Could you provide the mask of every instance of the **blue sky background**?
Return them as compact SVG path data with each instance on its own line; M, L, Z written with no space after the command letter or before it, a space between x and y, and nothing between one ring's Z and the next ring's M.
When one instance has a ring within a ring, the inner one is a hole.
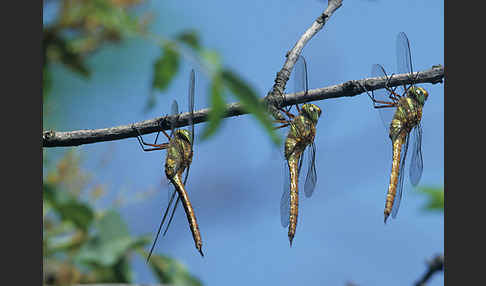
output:
M342 285L349 280L361 285L410 285L424 273L426 259L444 251L444 223L442 215L420 211L426 199L413 191L406 177L406 188L398 217L383 225L383 210L391 163L391 144L378 112L374 110L366 93L355 97L314 102L323 109L316 136L318 184L312 198L301 200L298 226L292 249L288 246L287 229L280 226L279 205L283 181L282 160L261 127L249 115L225 120L222 129L210 140L197 143L187 187L199 222L206 256L202 259L195 249L183 210L179 208L167 236L159 241L156 251L176 257L207 285ZM444 62L444 1L376 1L344 0L343 5L302 51L308 62L309 88L316 88L370 76L371 64L380 63L390 72L396 71L395 39L399 31L406 32L411 43L414 70L423 70ZM197 28L204 46L215 49L221 54L225 65L235 70L263 96L271 88L276 73L284 64L284 55L328 4L314 0L182 1L152 1L143 8L155 12L156 18L151 31L164 36L172 36L187 28ZM187 82L191 63L186 61L166 94L158 94L158 105L149 113L142 113L150 92L153 62L160 54L160 48L137 37L119 45L106 47L89 59L94 72L89 82L61 68L55 69L52 99L43 109L50 112L50 122L44 122L44 129L67 130L103 128L145 120L168 113L172 99L178 99L181 109L186 112ZM129 198L151 190L149 198L123 207L122 213L134 234L151 234L155 232L167 201L167 187L163 170L165 152L142 152L134 138L119 141L87 145L78 147L84 159L82 166L92 173L95 182L104 183L111 192L100 202L100 206L110 205L116 197ZM444 86L424 84L430 95L424 108L423 123L423 146L424 170L420 186L442 186L444 179ZM208 107L207 80L200 72L196 77L196 109ZM141 259L135 260L136 282L147 283L156 281ZM433 277L429 285L443 285L441 274ZM66 150L62 148L48 151L57 154ZM110 159L104 166L100 163L107 155ZM202 131L203 124L197 124L195 132Z

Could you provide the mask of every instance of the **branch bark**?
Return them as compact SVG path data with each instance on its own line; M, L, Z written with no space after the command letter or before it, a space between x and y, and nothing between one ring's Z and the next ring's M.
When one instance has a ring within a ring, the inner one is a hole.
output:
M123 139L138 136L134 128L138 129L141 134L146 134L156 132L163 130L170 130L170 120L171 116L164 116L127 125L118 126L109 128L61 132L49 130L43 132L43 147L77 146L86 144ZM384 88L387 79L384 77L368 78L358 80L352 80L339 84L326 87L309 90L307 94L301 92L290 94L285 94L282 98L282 107L313 101L344 97L350 97L358 95L365 92L365 89L369 91ZM439 65L417 73L416 83L441 83L444 77L444 68ZM405 84L411 84L414 80L407 74L396 74L388 81L388 86L393 87ZM232 117L249 113L243 109L239 103L231 103L226 106L226 112L225 117ZM206 108L194 112L194 124L201 123L207 121L210 110ZM189 125L189 112L176 115L175 127L183 127Z
M326 9L303 34L294 46L286 55L286 60L281 70L277 74L272 88L264 99L266 105L269 112L277 119L283 120L284 119L278 109L279 107L283 107L283 96L286 84L290 77L291 72L303 48L308 41L323 28L329 18L338 8L342 6L342 0L328 0L328 6Z
M421 278L414 284L417 286L425 286L427 281L431 278L434 273L441 271L443 271L444 267L444 256L442 255L437 255L437 256L427 263L428 264L428 268L427 270Z

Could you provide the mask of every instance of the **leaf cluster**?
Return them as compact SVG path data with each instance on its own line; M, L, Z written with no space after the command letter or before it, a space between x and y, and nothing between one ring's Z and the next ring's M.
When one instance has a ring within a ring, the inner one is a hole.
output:
M81 189L85 189L89 182L88 176L81 171L78 165L79 161L72 152L68 152L58 163L56 167L45 177L43 184L43 247L44 283L51 285L63 285L79 283L133 283L133 273L131 267L134 254L141 255L145 260L146 254L144 248L151 243L151 238L147 236L134 236L130 234L127 226L116 209L97 210L81 199ZM175 260L167 256L154 254L149 265L158 280L164 283L172 283L178 285L201 285L200 281L189 273L185 267ZM93 199L100 197L100 188L95 186L90 190Z

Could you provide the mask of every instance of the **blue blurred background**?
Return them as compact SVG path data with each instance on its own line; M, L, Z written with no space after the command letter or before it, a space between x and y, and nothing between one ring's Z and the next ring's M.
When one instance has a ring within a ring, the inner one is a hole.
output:
M391 163L391 144L378 112L374 110L366 93L353 97L314 102L323 109L316 136L318 182L313 198L301 200L298 225L293 247L289 248L287 229L280 226L279 205L283 182L282 159L264 131L253 117L243 116L226 119L218 133L207 141L198 140L187 186L200 225L205 255L202 259L195 248L183 209L178 209L167 236L159 241L156 252L170 255L184 263L206 285L344 285L348 280L361 285L410 285L425 272L425 259L444 251L444 223L442 215L421 211L426 199L412 189L406 177L406 188L398 217L383 225L383 210ZM411 43L412 57L415 70L423 70L444 62L444 1L380 1L346 0L323 28L302 51L308 62L309 88L317 88L370 76L371 64L380 63L390 72L396 71L395 39L398 32L405 31ZM271 87L277 71L283 66L285 54L327 5L327 1L252 0L246 1L151 1L143 8L155 12L155 21L151 26L151 32L169 37L187 28L197 28L204 45L219 51L225 65L235 70L263 96ZM182 110L186 111L187 78L193 63L186 62L167 92L158 96L157 106L148 114L143 111L151 91L152 63L160 54L160 48L139 38L133 38L120 45L107 46L88 60L93 73L89 82L63 69L54 73L53 104L47 106L52 121L44 123L44 129L67 130L102 128L127 124L168 114L171 100L177 99ZM115 199L133 197L148 190L148 199L122 206L122 214L135 234L155 233L167 203L167 185L163 171L165 152L142 152L135 138L78 147L84 158L82 166L92 172L94 180L107 184L110 192L100 203L100 207L113 204ZM423 121L423 147L424 170L420 186L442 186L444 179L444 86L424 84L430 95L424 109ZM208 79L200 72L196 76L196 109L208 107ZM148 283L156 281L141 258L135 261L136 282ZM433 277L429 285L443 285L441 274ZM203 124L197 124L196 133L202 131ZM61 148L51 151L61 153L66 149ZM54 12L46 9L44 17ZM104 166L99 162L108 157Z

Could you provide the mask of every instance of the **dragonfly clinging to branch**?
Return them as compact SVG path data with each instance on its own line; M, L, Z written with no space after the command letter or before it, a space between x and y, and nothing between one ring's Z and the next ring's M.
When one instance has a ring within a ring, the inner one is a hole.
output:
M202 249L202 241L194 210L190 202L185 186L188 176L190 166L192 162L194 139L194 96L195 74L193 69L190 74L188 101L190 115L189 118L189 130L183 129L176 129L175 126L179 112L177 101L173 100L171 111L171 133L169 136L163 129L162 131L169 141L168 143L156 144L159 132L153 144L144 142L140 132L137 138L141 146L144 151L167 150L165 165L165 175L174 187L168 204L159 227L151 249L147 258L148 261L156 244L157 239L163 226L175 197L177 197L164 233L165 236L180 200L182 202L189 224L197 250L204 256ZM185 170L186 174L182 182L182 176Z
M317 106L313 104L304 104L299 108L298 104L295 106L298 112L297 116L292 114L288 108L280 110L287 115L288 119L279 121L282 125L275 128L290 127L285 141L284 154L286 162L284 178L284 188L280 205L281 222L283 227L288 227L288 235L291 247L296 230L298 214L299 198L299 177L304 159L304 151L307 155L307 173L304 185L304 192L307 198L313 194L317 180L317 176L315 164L315 154L316 148L314 142L316 131L316 125L321 113L321 109ZM308 87L307 82L307 71L304 56L300 56L294 68L295 87L301 91L307 92Z
M393 148L393 156L392 167L385 205L384 214L384 218L385 224L390 213L394 219L397 214L402 196L405 172L405 165L409 143L413 147L411 160L409 162L409 174L412 185L416 186L420 181L423 169L423 163L421 147L422 135L421 119L423 107L428 97L428 92L415 84L416 76L413 72L409 40L404 32L400 32L397 37L397 61L399 73L408 73L412 80L412 84L405 84L395 89L389 88L386 84L384 89L375 90L369 95L373 103L374 108L379 109L381 117L386 127L389 128L389 136L392 142ZM376 64L372 66L371 77L385 77L389 80L390 79L381 65Z

